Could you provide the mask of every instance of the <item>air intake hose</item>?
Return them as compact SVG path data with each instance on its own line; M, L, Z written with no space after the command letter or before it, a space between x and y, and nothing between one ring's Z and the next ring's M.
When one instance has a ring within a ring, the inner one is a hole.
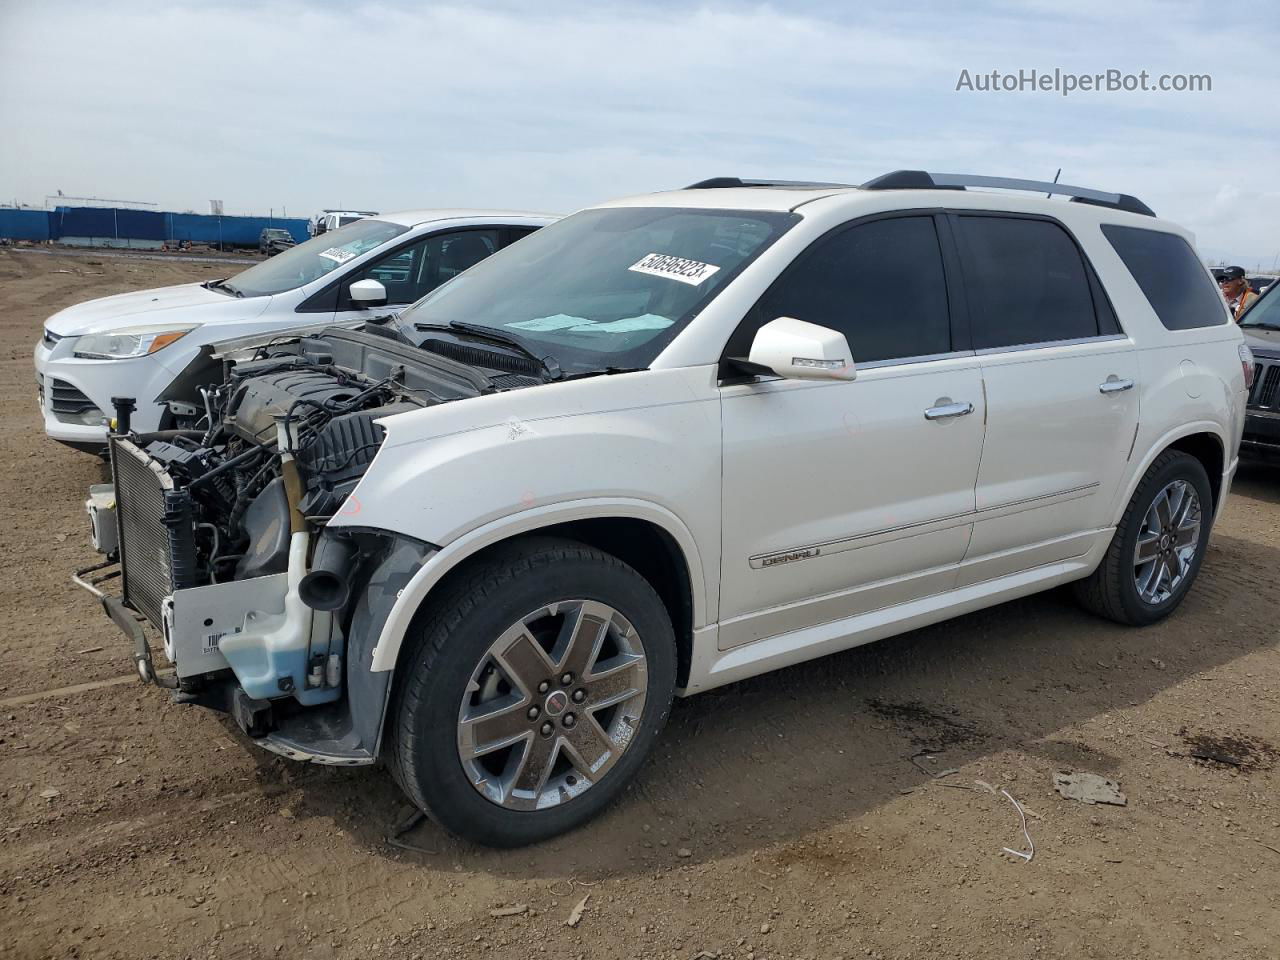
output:
M312 609L324 611L338 611L345 607L350 597L350 572L357 555L356 543L347 538L324 533L320 539L308 572L300 581L298 589L300 599Z

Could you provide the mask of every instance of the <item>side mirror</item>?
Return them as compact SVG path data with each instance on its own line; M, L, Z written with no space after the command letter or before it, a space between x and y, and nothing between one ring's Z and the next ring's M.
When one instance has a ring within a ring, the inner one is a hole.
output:
M768 368L781 377L788 379L815 380L854 380L856 375L855 367L846 337L838 331L789 317L781 317L764 325L755 335L748 358L750 363Z
M386 290L381 282L371 279L364 279L352 283L349 287L349 295L355 307L360 309L386 305L388 299Z

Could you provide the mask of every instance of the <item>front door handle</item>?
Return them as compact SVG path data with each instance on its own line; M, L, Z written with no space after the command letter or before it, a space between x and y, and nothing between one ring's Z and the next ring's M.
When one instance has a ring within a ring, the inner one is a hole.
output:
M934 421L954 418L970 414L975 410L972 402L953 402L944 397L939 399L936 405L926 409L923 414L927 420Z
M1121 392L1129 390L1133 388L1135 384L1132 379L1121 379L1112 374L1108 379L1099 386L1099 392L1103 394L1109 394Z

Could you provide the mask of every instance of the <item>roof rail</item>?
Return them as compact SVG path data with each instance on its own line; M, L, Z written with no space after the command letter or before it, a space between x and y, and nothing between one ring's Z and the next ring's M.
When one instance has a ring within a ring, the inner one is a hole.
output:
M1072 201L1117 209L1152 217L1156 216L1153 210L1140 200L1128 194L1113 193L1059 183L1019 179L961 174L935 174L918 170L898 170L863 183L862 188L873 190L900 189L964 189L968 187L982 187L1033 192L1069 196Z
M785 187L808 188L853 188L855 184L801 181L758 179L746 179L734 177L716 177L697 182L689 185L684 189L712 189L746 187Z

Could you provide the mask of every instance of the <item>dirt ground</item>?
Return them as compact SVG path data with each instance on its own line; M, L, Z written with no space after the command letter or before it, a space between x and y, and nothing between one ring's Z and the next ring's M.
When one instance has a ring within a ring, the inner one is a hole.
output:
M80 501L104 472L96 460L46 441L37 418L30 352L45 316L88 297L219 275L219 265L0 252L0 493L0 957L641 958L1276 957L1280 952L1280 652L1276 627L1280 580L1280 468L1243 467L1199 581L1181 610L1162 626L1128 630L1085 615L1062 591L1042 595L679 702L655 754L623 801L587 828L536 848L501 853L458 842L426 823L401 837L414 851L386 842L406 804L383 770L300 766L255 748L227 721L129 679L128 647L91 598L68 582L68 571L91 558ZM1089 771L1119 781L1127 806L1091 806L1058 797L1052 783L1055 771ZM1023 804L1036 855L1029 863L1001 851L1028 849L1014 804L979 781ZM577 927L565 921L585 897Z

